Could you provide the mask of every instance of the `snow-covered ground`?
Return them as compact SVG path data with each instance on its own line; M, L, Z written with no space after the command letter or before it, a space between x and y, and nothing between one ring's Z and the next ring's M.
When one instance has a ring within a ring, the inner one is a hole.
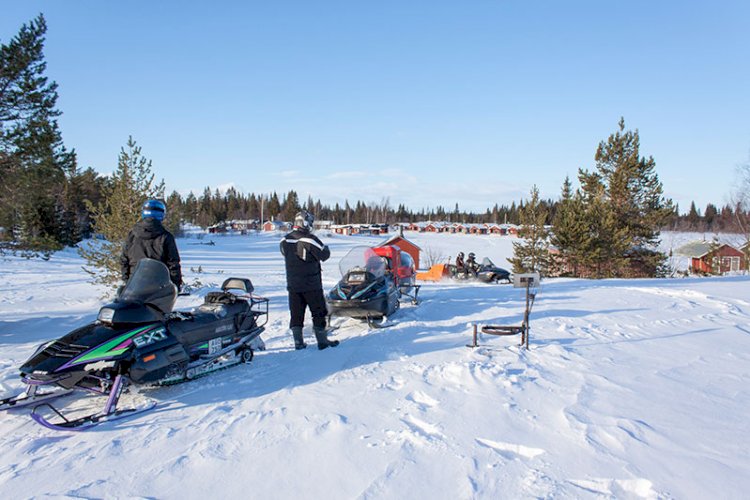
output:
M335 332L342 345L334 349L294 351L288 329L283 263L278 252L278 234L178 239L187 280L215 286L231 275L250 276L259 293L272 299L265 339L268 347L251 362L180 386L139 390L160 403L152 411L82 433L54 433L32 422L25 408L0 414L0 498L323 498L327 499L422 498L749 498L750 469L750 278L746 276L655 280L545 280L532 313L531 350L520 350L517 338L482 336L479 349L468 349L471 323L519 324L522 317L524 294L508 285L433 283L423 286L419 307L405 303L388 329L371 330L353 321ZM20 389L16 370L39 343L95 319L102 291L90 285L74 250L65 250L48 260L0 259L0 393ZM490 257L501 267L512 253L511 238L406 234L422 247L447 258L460 250ZM326 288L338 280L337 262L353 245L379 242L381 237L323 237L334 253L323 269ZM179 298L178 307L196 306L207 287L196 296ZM669 235L675 248L693 236Z

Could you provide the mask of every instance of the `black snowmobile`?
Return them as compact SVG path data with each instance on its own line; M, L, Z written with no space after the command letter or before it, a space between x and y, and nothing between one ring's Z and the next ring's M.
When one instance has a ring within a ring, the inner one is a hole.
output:
M167 385L195 378L222 368L252 360L255 350L263 350L265 346L260 336L267 320L268 299L252 295L253 286L249 279L229 278L222 284L222 291L208 293L203 304L191 312L173 311L178 289L171 283L168 269L163 263L150 259L141 259L128 283L118 294L114 302L101 308L96 321L73 331L58 339L43 344L20 368L22 380L27 386L24 392L16 396L0 400L0 410L33 405L32 419L51 429L81 430L101 422L119 418L152 408L156 404L151 402L139 408L118 409L117 404L123 389L131 383ZM45 401L76 391L82 390L108 397L102 411L71 419ZM41 391L43 386L51 386L53 390Z
M503 268L497 266L486 256L474 271L466 268L462 271L458 270L455 266L451 266L451 274L454 279L460 279L475 280L487 283L497 283L504 281L508 283L512 282L512 277L510 272Z
M400 293L394 281L392 273L387 273L386 263L384 258L376 254L372 248L361 246L352 249L338 264L343 277L335 287L328 292L327 301L330 316L341 316L366 320L373 326L378 326L373 320L381 320L398 310Z

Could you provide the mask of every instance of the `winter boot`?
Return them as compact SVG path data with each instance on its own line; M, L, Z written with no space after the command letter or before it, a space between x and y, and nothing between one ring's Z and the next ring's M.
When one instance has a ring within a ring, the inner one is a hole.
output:
M315 335L318 345L318 349L322 350L328 347L334 347L339 345L339 340L329 340L327 337L327 333L325 327L314 327L314 331Z
M307 347L306 343L304 342L303 333L303 327L293 327L291 328L294 340L294 344L295 350L299 350L304 349Z

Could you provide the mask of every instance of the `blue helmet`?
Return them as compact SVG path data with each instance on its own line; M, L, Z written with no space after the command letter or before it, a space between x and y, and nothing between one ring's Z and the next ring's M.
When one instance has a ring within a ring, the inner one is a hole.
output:
M166 207L164 203L159 200L152 199L145 202L142 207L142 218L152 217L160 221L164 219L166 212Z

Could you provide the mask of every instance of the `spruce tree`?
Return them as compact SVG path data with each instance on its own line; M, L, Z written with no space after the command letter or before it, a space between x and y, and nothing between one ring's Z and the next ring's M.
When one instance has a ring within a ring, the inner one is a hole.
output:
M531 199L520 210L519 214L521 225L519 236L523 241L513 243L514 256L508 260L512 265L513 273L537 272L546 276L550 266L549 241L549 233L545 225L548 211L540 201L538 188L535 184L531 191Z
M123 245L130 231L141 216L142 205L148 199L164 199L164 182L155 183L152 171L152 163L142 155L141 147L130 137L125 148L121 149L118 159L118 165L102 202L97 205L90 203L88 207L92 214L94 231L104 239L79 248L79 253L86 261L85 271L91 275L94 283L115 287L121 278L121 269L120 260Z

